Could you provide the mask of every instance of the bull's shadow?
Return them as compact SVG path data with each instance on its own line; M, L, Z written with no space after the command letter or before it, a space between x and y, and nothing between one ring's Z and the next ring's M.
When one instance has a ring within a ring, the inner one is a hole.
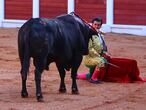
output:
M88 42L92 35L96 35L98 34L94 28L93 28L77 15L73 13L69 14L67 14L59 16L53 19L39 18L32 18L25 23L24 24L20 29L18 33L18 46L19 56L21 63L21 67L22 87L21 96L24 97L28 97L28 94L26 86L27 74L29 70L30 60L31 56L33 59L33 63L35 67L35 74L36 92L36 96L38 101L43 101L43 97L41 89L41 75L44 69L48 70L50 62L55 62L59 72L61 80L60 85L59 91L62 93L66 93L66 88L64 80L65 76L65 70L70 70L71 68L72 88L72 93L74 94L78 94L78 88L76 83L76 79L77 71L80 65L82 60L82 56L88 54Z

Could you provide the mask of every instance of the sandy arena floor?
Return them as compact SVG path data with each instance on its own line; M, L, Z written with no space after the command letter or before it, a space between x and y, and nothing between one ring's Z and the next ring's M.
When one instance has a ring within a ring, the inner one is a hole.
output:
M17 35L18 29L0 29L0 110L146 110L146 83L118 83L104 82L98 85L89 83L88 81L81 80L77 80L80 93L79 95L71 95L71 83L70 72L67 72L66 77L67 94L59 94L58 91L60 80L59 74L53 62L50 66L50 71L44 71L42 78L42 88L45 102L39 104L36 100L35 95L34 71L34 68L31 64L30 73L27 82L29 97L27 98L21 98L20 94L21 88L20 70L20 66L17 49ZM110 55L115 57L119 57L132 58L137 60L140 71L142 77L146 77L146 37L134 36L130 35L106 33L106 39ZM88 70L82 63L78 72L88 72Z

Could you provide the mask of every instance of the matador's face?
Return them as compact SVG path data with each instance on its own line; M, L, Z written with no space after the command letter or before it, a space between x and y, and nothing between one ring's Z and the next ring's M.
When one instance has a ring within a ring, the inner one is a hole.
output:
M95 20L92 24L93 27L98 30L99 29L101 28L101 22L96 21Z

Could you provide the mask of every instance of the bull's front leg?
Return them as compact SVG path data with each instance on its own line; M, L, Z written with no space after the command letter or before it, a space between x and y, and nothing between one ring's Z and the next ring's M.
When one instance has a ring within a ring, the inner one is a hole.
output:
M72 83L72 94L79 94L79 90L78 89L76 80L77 72L78 69L81 63L82 59L82 55L75 55L74 58L72 65L71 73Z
M41 87L41 77L42 71L41 71L37 69L35 71L35 79L36 89L36 93L37 101L39 102L43 102L44 101L43 98Z

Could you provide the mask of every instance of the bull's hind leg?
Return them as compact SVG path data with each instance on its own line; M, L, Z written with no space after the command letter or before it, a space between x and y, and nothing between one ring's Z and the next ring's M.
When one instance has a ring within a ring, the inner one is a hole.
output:
M21 72L22 84L22 86L21 97L24 98L28 97L28 92L27 91L26 84L27 76L24 77Z
M27 87L26 87L27 74L29 70L29 60L27 60L25 59L25 62L22 62L22 60L21 60L21 65L23 65L21 69L21 79L22 79L22 90L21 90L21 97L24 98L28 97ZM23 64L23 63L25 63ZM24 64L26 64L24 65ZM28 61L28 62L27 62Z
M64 80L65 78L65 71L63 67L61 66L63 65L57 64L56 63L60 76L61 80L59 90L60 93L66 93L66 88Z

